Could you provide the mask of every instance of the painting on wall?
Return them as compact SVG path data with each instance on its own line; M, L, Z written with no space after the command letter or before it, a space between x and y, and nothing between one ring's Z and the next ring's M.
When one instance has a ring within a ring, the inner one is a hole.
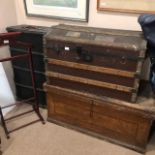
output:
M33 3L36 5L40 5L51 6L60 7L64 7L77 8L77 0L43 0L45 1L39 0L33 0Z
M83 21L88 21L88 20L89 0L24 0L26 13L29 16L49 17L50 18L58 18L65 19Z
M97 9L100 11L110 11L119 12L136 13L155 13L155 1L153 0L97 0Z

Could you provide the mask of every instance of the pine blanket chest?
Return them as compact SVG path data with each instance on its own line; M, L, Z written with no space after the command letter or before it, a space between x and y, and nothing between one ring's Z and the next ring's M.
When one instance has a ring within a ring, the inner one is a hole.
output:
M51 31L45 35L44 40L45 64L46 68L45 71L47 81L43 88L46 92L48 107L48 120L63 125L68 126L86 133L109 140L141 152L144 152L148 139L150 130L155 117L155 106L152 100L143 99L139 102L137 99L140 77L143 61L145 57L146 44L140 32L127 31L103 29L89 28L64 25L59 25L51 28Z

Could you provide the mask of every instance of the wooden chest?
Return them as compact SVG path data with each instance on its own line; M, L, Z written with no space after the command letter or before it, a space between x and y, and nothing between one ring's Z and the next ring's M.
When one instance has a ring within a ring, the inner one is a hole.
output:
M72 26L62 25L57 25L59 26L52 27L50 32L44 37L44 42L45 60L47 83L43 86L46 92L48 107L48 119L53 122L63 125L75 128L79 130L117 143L141 152L144 152L148 139L151 126L155 116L155 106L152 99L150 105L149 100L145 99L138 103L137 96L143 61L145 57L146 43L143 39L142 34L139 32L115 30L90 28ZM130 104L136 101L137 104Z
M52 122L56 123L60 125L75 129L82 132L116 143L122 145L140 152L145 152L146 147L148 140L151 127L155 118L155 107L154 100L152 99L141 98L137 104L133 104L126 102L118 100L105 97L101 97L77 91L73 91L69 89L59 87L45 84L44 87L47 96L48 110L48 120Z
M139 86L139 82L142 68L143 61L145 57L146 43L143 38L141 32L126 31L118 30L104 29L90 28L65 25L57 25L59 26L52 27L50 32L44 37L44 41L46 64L46 73L48 84L70 89L101 96L106 96L127 101L135 102L137 95Z

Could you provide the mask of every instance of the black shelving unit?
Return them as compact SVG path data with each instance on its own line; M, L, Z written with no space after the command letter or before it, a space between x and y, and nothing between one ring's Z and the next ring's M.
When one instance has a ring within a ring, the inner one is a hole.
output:
M37 93L39 101L40 106L45 107L46 107L46 101L45 94L43 90L43 86L42 86L45 81L45 72L44 65L43 46L43 36L48 32L50 28L48 27L39 26L25 25L19 25L15 26L8 27L5 29L9 32L22 32L22 34L16 39L19 41L27 42L32 44L32 54L34 65L34 70L36 79ZM18 99L25 99L31 96L32 96L33 93L31 80L29 74L30 76L30 72L28 63L26 60L22 59L22 60L17 62L13 61L12 63L14 72L14 78L16 89L16 95ZM11 56L13 56L27 52L22 48L18 48L14 46L10 46Z

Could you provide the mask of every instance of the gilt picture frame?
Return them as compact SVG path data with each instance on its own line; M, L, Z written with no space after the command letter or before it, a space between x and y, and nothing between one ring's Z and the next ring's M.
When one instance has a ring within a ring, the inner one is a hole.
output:
M25 10L27 16L36 17L52 18L57 19L62 19L78 21L88 22L89 4L89 0L24 0Z
M139 14L146 13L150 13L155 14L155 1L153 0L97 0L97 10L100 11L106 11L115 12L132 13Z

